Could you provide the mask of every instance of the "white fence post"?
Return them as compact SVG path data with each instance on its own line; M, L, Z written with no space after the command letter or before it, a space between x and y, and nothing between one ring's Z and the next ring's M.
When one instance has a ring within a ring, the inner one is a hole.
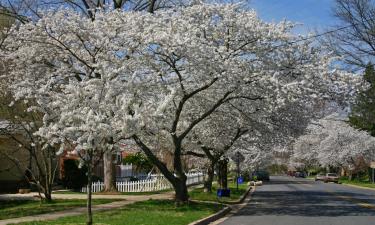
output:
M135 181L120 181L116 182L116 187L119 192L143 192L158 191L167 189L172 188L171 184L164 176L160 175L155 175L151 175L151 179ZM186 173L187 178L186 183L188 185L194 184L198 184L203 182L203 173ZM99 181L92 183L92 191L93 193L102 191L104 188L104 183ZM82 187L80 192L87 192L87 187Z

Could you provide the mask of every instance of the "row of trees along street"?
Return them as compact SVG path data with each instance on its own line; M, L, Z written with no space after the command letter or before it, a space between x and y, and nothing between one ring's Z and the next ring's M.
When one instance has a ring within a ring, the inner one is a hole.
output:
M368 0L336 0L336 5L333 13L340 22L333 32L330 32L323 36L321 43L337 55L341 57L348 69L354 70L363 75L366 84L365 87L359 90L355 98L348 99L349 106L342 110L337 107L333 107L336 113L319 120L310 125L305 134L298 138L294 144L294 151L291 163L301 167L312 168L323 167L341 170L343 175L347 175L350 181L354 175L358 179L365 178L372 182L374 178L369 171L369 165L374 159L375 154L374 149L374 84L375 75L374 70L374 34L373 30L375 10L374 1Z
M362 78L342 69L334 63L337 59L335 54L317 41L314 35L303 37L291 34L295 25L291 22L267 23L258 18L255 11L249 10L242 4L212 4L199 2L147 1L132 2L117 0L108 5L103 1L67 1L46 11L39 1L1 1L2 14L14 18L13 27L4 29L0 46L0 56L4 64L1 75L2 100L7 101L2 107L13 110L20 106L23 118L17 121L5 117L10 124L19 123L30 137L22 147L30 146L35 162L40 155L46 155L48 160L56 160L55 153L59 155L69 150L80 156L82 165L87 166L88 190L88 224L92 224L91 201L92 169L96 162L104 157L106 192L115 190L113 174L112 153L118 150L120 142L126 141L137 146L174 187L176 204L185 204L189 200L183 159L186 155L198 158L207 168L206 190L211 192L214 168L222 168L218 174L224 173L220 182L225 189L227 161L235 152L241 152L245 157L245 165L250 168L270 161L273 147L288 145L305 131L311 121L326 116L326 106L333 102L344 107L363 84ZM172 154L172 161L165 162L164 153ZM50 200L50 188L45 188L45 197ZM11 135L8 128L2 132Z

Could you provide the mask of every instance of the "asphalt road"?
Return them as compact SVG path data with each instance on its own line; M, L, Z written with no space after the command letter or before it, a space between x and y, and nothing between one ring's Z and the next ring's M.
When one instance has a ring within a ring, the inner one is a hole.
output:
M220 225L322 225L375 225L375 191L356 188L338 184L318 182L311 180L300 178L296 178L277 176L279 177L271 177L271 181L260 187L257 187L250 202L236 214L223 221Z

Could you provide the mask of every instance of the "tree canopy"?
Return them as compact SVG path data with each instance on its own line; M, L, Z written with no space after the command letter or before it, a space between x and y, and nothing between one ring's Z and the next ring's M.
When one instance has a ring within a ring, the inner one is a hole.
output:
M367 88L359 92L354 102L351 107L352 110L349 119L350 124L359 129L365 130L369 132L373 136L375 136L375 79L375 75L374 66L371 64L367 65L367 66L363 76L367 84Z

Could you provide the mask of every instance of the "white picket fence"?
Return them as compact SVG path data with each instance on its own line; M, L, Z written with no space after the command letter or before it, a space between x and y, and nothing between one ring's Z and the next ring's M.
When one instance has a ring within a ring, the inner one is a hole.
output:
M135 181L120 182L116 182L116 187L119 192L144 192L157 191L164 190L172 188L172 186L166 178L162 176L158 175L153 175L150 179ZM191 185L198 184L202 183L204 179L204 175L201 173L188 173L187 176L187 185ZM94 182L92 185L92 192L101 192L104 188L104 182ZM83 187L80 192L87 192L87 187Z

